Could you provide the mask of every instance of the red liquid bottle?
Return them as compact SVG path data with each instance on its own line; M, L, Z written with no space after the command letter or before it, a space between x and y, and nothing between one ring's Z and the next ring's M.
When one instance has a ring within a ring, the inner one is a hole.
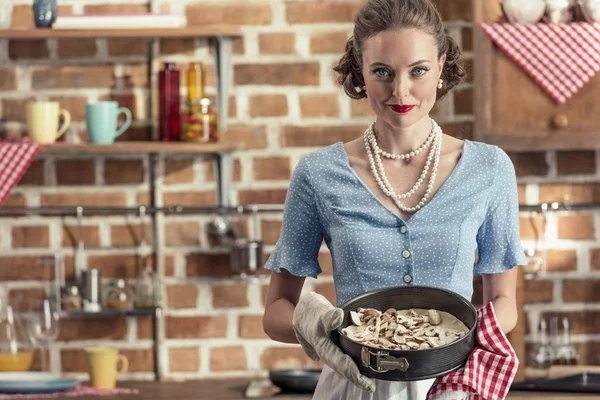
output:
M175 67L175 63L165 63L164 69L159 72L159 101L160 135L161 141L168 142L179 141L180 133L180 73Z

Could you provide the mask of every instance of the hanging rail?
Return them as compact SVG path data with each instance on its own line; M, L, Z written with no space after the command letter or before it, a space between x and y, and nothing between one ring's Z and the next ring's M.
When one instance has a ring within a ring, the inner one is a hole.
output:
M271 212L283 212L283 205L247 205L239 207L220 207L216 206L198 207L171 206L163 207L82 207L83 215L103 215L126 214L139 215L141 211L147 215L160 213L169 214L227 214L241 212L245 213L260 212L266 213ZM10 207L0 208L0 216L17 216L28 215L51 216L77 216L77 212L78 206L70 207Z
M169 206L165 207L145 207L145 215L161 213L169 215L200 214L227 214L240 212L238 207L222 207L214 206L198 207L176 206ZM77 216L77 206L70 207L0 207L0 216L17 216L28 215L51 216ZM600 203L562 204L556 202L552 203L544 203L536 205L519 205L519 211L524 212L578 211L600 210ZM83 215L103 215L126 214L139 215L142 207L83 207ZM260 213L282 212L285 205L246 205L241 207L243 213L261 212Z

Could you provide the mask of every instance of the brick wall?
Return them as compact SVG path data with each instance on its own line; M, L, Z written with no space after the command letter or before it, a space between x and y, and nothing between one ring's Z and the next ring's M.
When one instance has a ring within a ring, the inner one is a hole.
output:
M158 3L160 10L187 14L189 23L197 25L225 22L242 25L243 38L234 45L233 87L230 96L230 127L223 140L243 143L247 150L236 154L232 203L283 203L290 174L302 154L322 146L358 137L373 118L365 102L349 100L336 85L330 68L338 59L352 27L351 19L362 1L319 2L283 1L248 3L178 1ZM241 282L227 278L230 272L228 255L210 245L205 228L211 216L164 217L158 227L164 239L164 288L165 322L161 332L161 368L168 379L259 374L270 368L314 366L298 347L270 341L262 331L261 318L268 281L266 273L259 282ZM70 141L85 140L84 103L89 100L113 98L134 111L134 124L121 140L148 139L149 112L144 40L62 40L14 41L0 47L0 131L10 137L24 134L24 104L31 99L58 99L75 119L67 137ZM566 313L572 319L575 338L583 351L583 361L600 365L598 332L600 259L600 213L552 213L547 224L549 245L547 277L526 282L528 320L534 324L541 314ZM5 205L10 206L133 206L150 204L148 160L144 157L111 157L39 156ZM14 300L21 293L28 299L40 298L49 287L50 269L36 262L37 256L51 257L54 250L63 249L67 255L67 274L73 276L76 219L70 217L2 218L0 225L0 279ZM521 202L533 204L544 201L600 202L600 162L598 154L585 152L536 152L511 154L519 177ZM50 356L53 368L79 376L85 369L82 347L99 343L119 347L131 360L130 378L152 378L152 327L150 319L64 320L60 340ZM134 278L139 264L135 246L139 244L140 222L135 217L109 216L84 219L85 267L100 269L106 279ZM158 184L164 205L212 205L216 195L211 163L199 157L165 156L158 160ZM434 116L447 133L466 139L472 137L472 78L436 106ZM473 53L470 0L437 1L448 29L462 46L470 70ZM190 60L207 63L209 96L215 93L211 51L204 40L164 40L160 47L162 58L184 66ZM102 0L61 0L61 12L143 12L149 6L143 1L103 4ZM325 273L316 281L308 279L307 287L334 299L331 260L324 248L320 259ZM261 234L270 252L277 239L281 223L280 213L260 215ZM21 0L15 9L13 26L21 27L32 25L29 1ZM540 219L522 214L522 233L526 245L532 245Z

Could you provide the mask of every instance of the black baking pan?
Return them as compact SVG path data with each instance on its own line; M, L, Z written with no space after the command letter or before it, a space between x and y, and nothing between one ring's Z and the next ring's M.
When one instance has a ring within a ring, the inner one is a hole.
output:
M316 388L322 369L286 369L282 370L271 370L269 373L269 377L272 383L284 392L293 393L313 393Z
M425 286L405 286L375 290L353 298L340 307L344 312L344 321L341 327L332 332L332 340L355 361L362 374L372 378L391 381L410 381L434 378L446 375L464 365L475 346L475 334L477 323L476 309L467 299L449 290ZM382 311L392 308L400 310L413 308L434 309L450 313L463 322L469 330L467 334L453 343L435 348L420 350L387 350L354 342L340 332L341 330L351 324L350 311L356 311L359 307L376 309Z

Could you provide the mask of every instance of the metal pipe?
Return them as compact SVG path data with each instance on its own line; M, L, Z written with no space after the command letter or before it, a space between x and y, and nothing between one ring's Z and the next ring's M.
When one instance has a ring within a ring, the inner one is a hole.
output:
M256 212L260 213L281 212L285 209L283 204L276 204L274 205L250 205L230 207L186 207L182 206L146 207L146 215L150 215L159 213L183 215L184 214L213 214L217 213L230 214L239 212L240 207L243 213L251 213ZM0 207L0 216L16 216L29 215L50 216L54 215L59 216L77 216L77 207L40 207L36 208L18 207ZM600 203L563 204L557 203L544 203L535 205L519 205L519 211L524 212L581 211L596 210L600 210ZM83 210L83 215L95 215L128 214L139 215L140 207L85 207Z
M230 214L238 211L238 207L242 207L244 213L252 213L255 208L259 212L282 212L284 205L246 205L248 206L224 207L188 207L178 206L156 207L146 207L146 215L161 213L168 214L213 214L217 213ZM66 216L77 216L77 207L40 207L36 208L18 207L0 207L0 216L40 215L49 216L47 215ZM83 210L83 215L131 214L139 215L140 207L86 207Z

